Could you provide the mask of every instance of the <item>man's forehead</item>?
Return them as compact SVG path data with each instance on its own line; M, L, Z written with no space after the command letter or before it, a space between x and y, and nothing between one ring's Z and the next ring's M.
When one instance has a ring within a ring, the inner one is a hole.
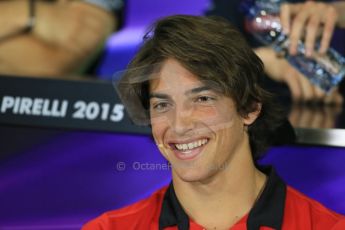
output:
M178 79L170 81L165 78L158 78L149 81L149 94L157 93L162 94L178 94L191 95L206 91L212 91L212 92L220 95L224 95L224 90L220 86L220 85L215 82L211 80L205 80L194 77L193 79L187 79L189 80L184 79L179 81L177 76Z
M211 88L204 84L201 80L197 79L193 81L189 81L178 76L175 77L177 78L172 79L162 78L158 78L149 81L149 91L152 92L171 92L169 93L178 92L189 92L196 88L204 88L204 90L208 89L210 90Z

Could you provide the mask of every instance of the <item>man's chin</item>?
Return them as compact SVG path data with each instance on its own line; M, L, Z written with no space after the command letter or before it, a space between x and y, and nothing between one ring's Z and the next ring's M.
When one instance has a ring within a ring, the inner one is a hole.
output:
M173 175L174 179L177 179L181 181L191 183L196 182L200 182L207 181L212 175L212 173L211 172L207 172L201 169L196 168L194 169L175 170L174 171ZM179 178L176 178L177 177Z

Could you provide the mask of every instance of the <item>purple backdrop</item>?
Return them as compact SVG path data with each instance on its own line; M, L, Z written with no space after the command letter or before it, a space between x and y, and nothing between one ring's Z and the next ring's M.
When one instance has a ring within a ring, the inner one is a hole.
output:
M17 151L0 162L0 229L78 229L86 221L108 210L115 209L147 196L153 191L167 184L170 180L170 172L165 161L159 153L151 138L147 136L101 133L75 132L66 132L47 140L46 139L24 151ZM345 171L343 167L345 160L345 149L341 148L297 146L273 147L261 162L265 164L273 164L279 173L289 184L310 196L320 201L328 207L345 214ZM159 164L160 168L151 169L149 164Z

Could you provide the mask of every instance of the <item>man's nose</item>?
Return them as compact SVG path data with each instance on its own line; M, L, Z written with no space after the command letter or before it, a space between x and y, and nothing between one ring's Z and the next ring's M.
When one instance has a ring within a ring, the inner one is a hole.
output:
M194 129L195 123L193 115L193 108L192 108L188 106L177 106L175 110L174 116L172 120L171 121L172 128L176 134L182 135Z

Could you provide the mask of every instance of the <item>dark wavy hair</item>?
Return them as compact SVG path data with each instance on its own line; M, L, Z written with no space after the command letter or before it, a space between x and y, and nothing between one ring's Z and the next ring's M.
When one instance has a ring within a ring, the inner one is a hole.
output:
M238 113L242 116L246 116L257 109L257 104L261 103L261 113L254 123L248 127L250 145L254 161L262 156L273 137L274 131L284 120L281 108L273 101L273 95L262 88L261 83L264 76L263 64L236 28L223 19L215 17L205 17L197 16L177 15L167 17L157 21L145 36L143 45L128 66L128 70L124 75L118 86L120 90L120 96L124 101L125 105L129 105L129 112L138 116L140 108L145 111L137 120L149 120L149 79L141 81L131 80L140 76L148 76L159 71L164 61L170 58L174 59L205 83L225 95L230 97L235 101Z

